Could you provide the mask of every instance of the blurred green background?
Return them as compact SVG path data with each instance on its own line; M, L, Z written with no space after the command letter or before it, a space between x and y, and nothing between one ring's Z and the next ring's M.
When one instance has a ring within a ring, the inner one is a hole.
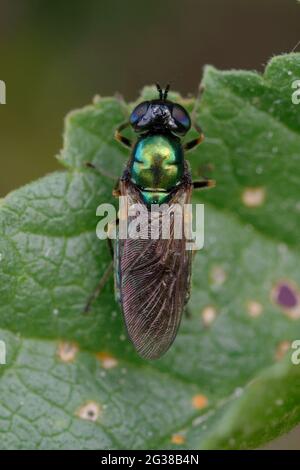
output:
M0 0L0 78L7 83L7 105L0 105L0 152L1 160L0 183L0 197L4 196L7 192L48 172L59 168L59 164L53 157L60 150L62 142L63 119L68 110L80 107L90 102L95 94L111 95L119 91L127 100L135 99L143 85L159 81L163 85L170 81L173 88L184 94L196 93L204 64L209 63L223 69L237 68L263 70L265 64L272 55L291 51L300 39L300 3L295 0L155 0L148 2L139 0L93 0L65 2L54 0L39 0L18 1ZM268 447L300 448L299 434L295 431L288 436Z
M171 80L173 88L185 94L196 92L204 64L209 63L221 68L242 68L262 70L265 63L274 54L291 51L300 38L299 24L300 14L300 4L293 0L153 0L149 2L137 0L93 0L65 2L54 0L40 0L18 1L0 0L0 78L7 83L7 105L0 105L0 150L1 160L0 183L0 198L9 191L60 166L53 157L62 145L63 118L69 110L89 103L95 94L110 95L118 91L127 99L134 99L143 85L159 81L163 84Z

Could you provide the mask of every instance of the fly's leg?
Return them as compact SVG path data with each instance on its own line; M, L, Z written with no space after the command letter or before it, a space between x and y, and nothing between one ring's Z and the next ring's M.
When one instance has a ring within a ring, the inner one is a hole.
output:
M184 144L183 147L184 151L186 151L186 152L193 149L199 145L204 139L204 134L202 133L196 138Z
M198 137L186 143L183 147L185 151L188 151L193 149L200 144L204 140L204 136L203 132L201 128L196 122L195 120L196 116L196 109L197 105L201 99L202 95L204 91L204 86L201 84L199 88L199 92L197 97L196 99L196 103L194 107L194 110L191 117L192 117L192 127L199 133Z
M112 192L112 195L117 198L120 196L121 196L120 187L120 179L119 177L115 183L115 185Z
M93 302L98 296L102 290L104 286L108 280L113 271L113 261L111 261L101 278L98 284L92 293L89 297L84 309L83 313L86 314L90 311L91 306Z
M113 271L114 263L114 249L112 239L108 237L107 239L108 247L110 254L112 259L104 273L101 278L98 284L88 299L83 312L85 314L89 313L92 304L94 300L98 297L101 292L102 289L106 283L110 276ZM114 224L108 224L108 233L110 233L114 226ZM117 217L116 221L116 225L120 224L119 223L119 219Z
M118 177L116 181L116 177L97 167L94 164L90 162L85 162L85 166L89 168L91 168L101 175L107 176L115 181L115 184L112 193L113 196L117 198L121 195L120 188L120 177L119 179Z
M120 183L120 178L118 178L115 184L114 188L112 192L112 195L117 198L121 196L120 187L119 189ZM114 250L112 240L109 235L108 239L107 237L108 246L109 250L113 261L114 257ZM115 226L117 227L119 224L119 218L117 214L115 224L113 223L109 223L108 226L108 234L110 234Z
M131 140L124 136L123 136L121 132L125 129L130 126L130 122L126 121L117 128L114 134L115 139L120 142L124 145L129 148L132 148L133 144ZM106 176L112 179L115 179L115 177L109 173L104 170L97 168L94 164L90 162L86 162L85 164L87 167L95 169L97 172L103 176Z
M108 236L107 240L108 246L109 251L111 256L111 260L100 280L98 284L93 291L89 297L85 306L83 313L86 314L89 312L92 304L100 294L103 288L113 271L114 265L114 251L112 239ZM109 236L110 232L111 233L114 227L114 223L109 223L107 231ZM119 222L118 216L115 222L117 226ZM116 183L116 187L120 186L119 185L119 179Z
M113 261L114 257L114 249L112 240L111 236L113 229L119 225L119 219L117 215L115 223L108 223L108 227L107 231L108 235L107 241L108 245L108 248L112 258Z
M94 170L99 174L108 178L111 179L115 180L116 176L113 175L105 170L98 168L97 166L90 162L85 162L85 166Z
M110 178L115 180L115 184L113 189L112 194L114 197L118 197L121 195L119 187L120 183L120 178L117 178L110 174L107 173L96 167L93 163L89 162L85 162L85 166L89 168L91 168L96 171L101 175L109 176Z
M121 131L122 132L125 129L130 126L130 122L128 121L119 126L116 130L114 135L116 140L120 142L124 145L129 148L132 148L132 141L126 137L122 135Z
M85 306L83 313L86 314L90 311L91 306L94 300L97 298L113 271L114 265L114 251L112 241L108 236L107 240L108 242L108 246L112 259L101 278L98 284L92 293L89 297ZM126 146L131 148L132 144L130 140L121 134L121 130L122 131L131 124L127 122L118 127L115 133L115 138ZM100 174L105 176L109 176L110 178L115 179L113 175L111 175L100 169L90 162L86 162L86 166L95 170ZM116 198L120 196L120 190L119 188L120 180L118 179L113 190L113 194ZM119 224L119 219L117 217L116 224ZM111 227L107 227L109 232L112 228L112 224Z
M211 188L216 186L216 181L212 179L203 179L205 180L196 181L192 182L193 188L196 189L200 189Z
M204 163L199 167L197 172L201 179L200 181L195 181L194 184L194 188L203 188L212 187L216 186L216 181L210 178L209 178L208 174L212 172L214 170L214 166L210 163Z
M107 238L108 247L112 260L114 259L114 250L112 240L109 238Z
M204 135L202 130L200 126L199 126L194 122L193 121L193 126L197 131L199 133L198 137L184 144L183 147L184 151L186 151L186 152L193 149L203 142L204 138Z

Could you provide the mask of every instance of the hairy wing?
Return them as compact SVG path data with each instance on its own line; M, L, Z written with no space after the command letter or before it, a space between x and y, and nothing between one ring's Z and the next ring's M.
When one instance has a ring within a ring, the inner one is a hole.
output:
M118 255L118 268L120 299L128 334L139 354L143 357L149 359L158 358L167 351L175 338L180 322L184 306L188 298L191 267L191 251L186 251L186 238L174 239L174 218L170 218L170 239L162 239L160 230L159 239L133 239L119 240ZM170 204L176 202L182 205L190 201L191 187L188 185L175 193ZM135 201L139 199L138 192L127 182L121 193L126 193ZM142 225L149 226L147 215Z

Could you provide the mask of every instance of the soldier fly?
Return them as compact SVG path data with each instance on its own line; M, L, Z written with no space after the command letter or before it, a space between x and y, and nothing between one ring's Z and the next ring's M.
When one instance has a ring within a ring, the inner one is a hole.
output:
M175 339L184 309L189 297L191 270L192 252L185 249L185 238L175 239L172 235L174 227L171 227L169 239L121 239L117 237L114 253L115 281L116 296L121 307L129 337L140 356L146 359L158 359L167 351ZM203 141L204 137L201 129L193 124L200 135L184 144L181 140L190 129L192 124L189 114L185 108L179 104L168 100L169 85L163 90L157 83L158 98L138 104L133 110L128 121L120 125L115 132L115 138L132 151L122 176L118 182L115 195L128 197L132 204L143 204L149 212L151 204L190 204L193 188L206 188L214 185L213 180L205 179L196 182L192 181L189 165L184 156L185 152L194 148ZM121 132L129 126L138 135L134 143ZM145 217L144 224L149 224L149 217Z

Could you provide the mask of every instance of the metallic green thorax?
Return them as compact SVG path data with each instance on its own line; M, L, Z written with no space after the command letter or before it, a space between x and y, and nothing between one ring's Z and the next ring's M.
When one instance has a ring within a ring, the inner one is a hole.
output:
M131 180L140 188L145 204L161 204L168 201L170 190L180 182L182 178L184 170L184 160L183 151L179 139L170 135L160 135L154 134L140 138L136 144L132 154L131 171Z

